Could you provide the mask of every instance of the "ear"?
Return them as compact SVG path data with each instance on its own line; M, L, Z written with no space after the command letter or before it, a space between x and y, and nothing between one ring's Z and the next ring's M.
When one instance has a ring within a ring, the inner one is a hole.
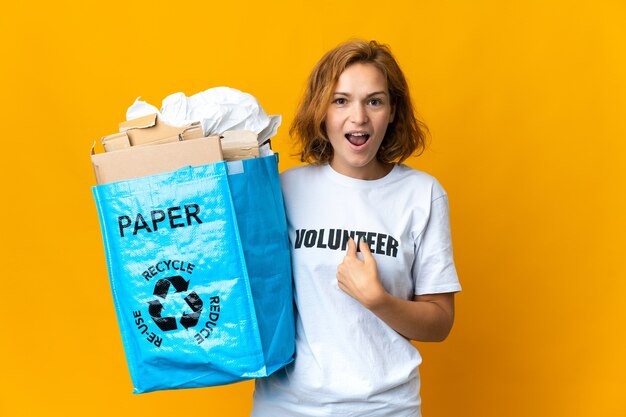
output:
M395 115L395 111L396 107L395 105L391 105L391 110L389 119L389 123L392 123L394 121Z

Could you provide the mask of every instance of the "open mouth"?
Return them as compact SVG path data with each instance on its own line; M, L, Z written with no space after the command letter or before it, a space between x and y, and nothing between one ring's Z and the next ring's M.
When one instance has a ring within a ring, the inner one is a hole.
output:
M361 146L366 143L369 139L370 135L368 133L362 132L351 132L346 134L345 135L346 138L352 145L357 146Z

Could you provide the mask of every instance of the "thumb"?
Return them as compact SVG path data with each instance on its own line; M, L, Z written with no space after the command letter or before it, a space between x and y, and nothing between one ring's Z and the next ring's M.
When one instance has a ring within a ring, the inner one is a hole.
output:
M356 257L356 244L352 238L351 236L348 241L346 256L347 257Z

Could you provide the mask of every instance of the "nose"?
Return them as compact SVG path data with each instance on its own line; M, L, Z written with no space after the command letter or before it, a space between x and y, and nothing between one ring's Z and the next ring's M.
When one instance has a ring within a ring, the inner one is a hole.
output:
M352 123L359 125L366 123L367 123L368 119L367 113L366 109L364 105L359 103L357 104L355 103L352 110L351 115L351 119Z

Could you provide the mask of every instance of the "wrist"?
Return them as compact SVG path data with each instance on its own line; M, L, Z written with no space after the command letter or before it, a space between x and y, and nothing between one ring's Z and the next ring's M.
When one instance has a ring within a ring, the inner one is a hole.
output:
M385 289L381 286L379 290L372 294L364 304L367 309L373 312L379 311L383 309L387 306L391 299L391 295L385 291Z

